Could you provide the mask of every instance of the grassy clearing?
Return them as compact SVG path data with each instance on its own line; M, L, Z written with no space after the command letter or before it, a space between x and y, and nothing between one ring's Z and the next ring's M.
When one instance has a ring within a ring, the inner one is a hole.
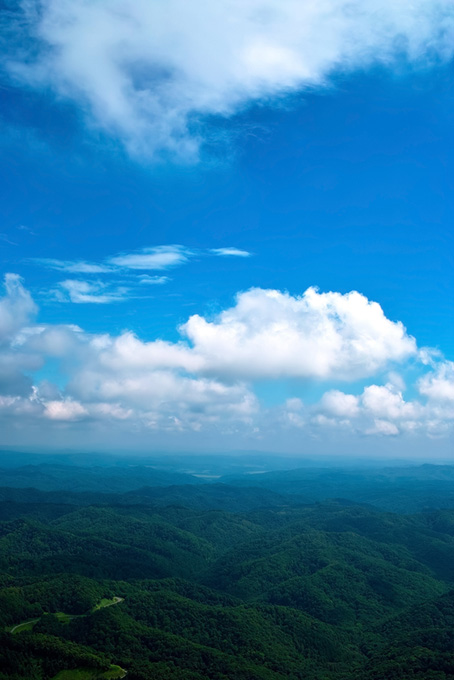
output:
M33 620L27 621L8 628L7 631L14 634L28 630L32 630L34 626L41 618L38 618ZM104 598L89 611L92 613L100 609L114 605L122 602L124 598L121 598L116 596L110 599ZM68 623L71 619L86 616L85 614L81 615L70 615L63 612L58 612L54 614L62 623ZM42 615L46 617L46 614ZM111 677L117 677L116 675Z
M94 612L100 609L111 606L117 604L122 601L123 601L123 598L115 597L114 597L110 599L104 598L97 604L93 607L91 611Z
M103 674L99 676L100 679L107 680L113 680L125 677L126 671L120 667L116 665L111 665L110 669Z
M69 623L70 619L77 618L81 615L70 615L63 612L58 612L54 614L58 619L61 623Z
M53 680L96 680L100 677L96 670L88 669L76 669L74 670L67 670L61 671L55 676L54 676Z
M24 622L9 628L8 631L14 634L28 630L32 630L35 625L40 619L36 619Z
M52 680L116 680L125 677L126 673L123 669L113 664L107 671L100 672L95 669L80 669L60 671Z

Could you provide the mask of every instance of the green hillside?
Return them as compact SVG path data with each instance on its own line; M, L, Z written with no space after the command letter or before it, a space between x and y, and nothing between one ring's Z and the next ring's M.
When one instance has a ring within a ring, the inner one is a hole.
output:
M184 495L193 500L203 486L178 488L179 504L140 502L145 492L104 496L98 505L85 494L72 493L65 504L61 491L41 493L31 490L5 490L0 509L0 614L1 637L0 680L58 680L118 677L125 671L131 680L189 680L381 680L396 679L441 680L453 678L454 618L454 510L442 509L420 514L397 514L341 500L310 504L280 501L266 490L260 507L260 489L254 489L246 506L247 488L239 489L232 511L209 506L209 494L185 507L181 501ZM167 491L171 499L175 491L171 486Z

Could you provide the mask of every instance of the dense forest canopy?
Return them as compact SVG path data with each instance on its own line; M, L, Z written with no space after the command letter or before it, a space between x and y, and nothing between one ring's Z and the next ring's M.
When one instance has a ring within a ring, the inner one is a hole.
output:
M367 469L306 468L253 475L225 475L209 482L183 473L149 469L145 479L141 467L81 467L43 464L32 466L38 488L26 488L29 465L3 471L0 492L0 574L1 680L37 680L122 677L125 672L130 680L167 679L359 680L418 679L443 680L454 677L454 506L452 501L454 468L448 466L398 467Z

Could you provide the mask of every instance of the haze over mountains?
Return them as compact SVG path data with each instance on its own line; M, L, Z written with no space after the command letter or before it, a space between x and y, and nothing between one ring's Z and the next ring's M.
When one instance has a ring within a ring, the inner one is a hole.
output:
M43 457L47 462L41 463L41 454L18 454L15 459L3 453L0 457L0 486L21 489L33 488L42 492L65 491L73 493L97 493L99 503L106 502L103 495L118 494L130 503L133 498L160 505L174 503L203 507L204 503L212 507L229 509L229 503L250 503L275 504L286 502L291 504L306 503L333 498L341 498L396 511L417 511L432 508L450 507L454 502L454 467L449 465L414 464L410 466L397 462L392 465L371 461L358 467L349 459L337 467L329 467L331 461L325 459L323 467L315 467L312 460L293 460L293 469L267 471L277 459L251 457L244 462L238 457L179 457L167 459L152 459L97 456L92 458L72 456L64 458L61 465L59 456ZM289 459L282 458L280 462L281 466L289 465ZM9 468L1 468L2 460L9 462ZM90 462L89 466L79 465L80 460ZM252 500L252 491L257 499Z

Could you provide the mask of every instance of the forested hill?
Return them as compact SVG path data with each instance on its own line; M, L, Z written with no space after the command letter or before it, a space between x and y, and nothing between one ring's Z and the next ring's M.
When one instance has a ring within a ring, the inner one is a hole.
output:
M405 513L443 507L454 507L454 465L423 465L361 468L349 467L326 468L308 467L257 474L252 475L248 474L223 476L219 481L242 488L253 486L310 502L332 498L342 498L373 505L380 508Z
M339 488L339 478L325 469L273 474L253 475L253 488L246 485L247 476L209 484L191 478L191 483L128 489L134 470L121 493L60 489L44 490L3 487L0 491L0 607L1 649L0 680L61 680L118 677L126 670L130 680L232 680L382 680L395 679L442 680L454 677L454 509L447 508L450 469L433 468L425 480L416 467L404 481L399 470L381 472L343 470L347 496L360 493L365 476L379 488L395 486L392 504L398 506L399 514L347 499L310 502L308 495ZM439 508L412 513L420 482L440 485ZM115 606L99 607L99 603L116 601ZM100 480L97 469L91 479Z
M211 469L202 466L190 473L181 469L175 470L136 462L84 466L51 462L39 463L35 454L32 464L0 468L0 500L39 498L42 503L45 496L33 496L31 492L15 495L6 489L31 489L56 494L48 497L52 503L58 496L65 502L84 503L125 504L134 503L164 506L174 504L207 509L214 508L241 511L265 505L308 504L334 498L347 500L401 513L425 511L430 509L454 507L454 465L423 465L355 468L351 466L334 468L305 466L300 468L270 472L258 470L232 474L214 474L229 467L216 462ZM0 456L0 463L5 464L5 457ZM27 457L19 457L19 461L28 461Z

